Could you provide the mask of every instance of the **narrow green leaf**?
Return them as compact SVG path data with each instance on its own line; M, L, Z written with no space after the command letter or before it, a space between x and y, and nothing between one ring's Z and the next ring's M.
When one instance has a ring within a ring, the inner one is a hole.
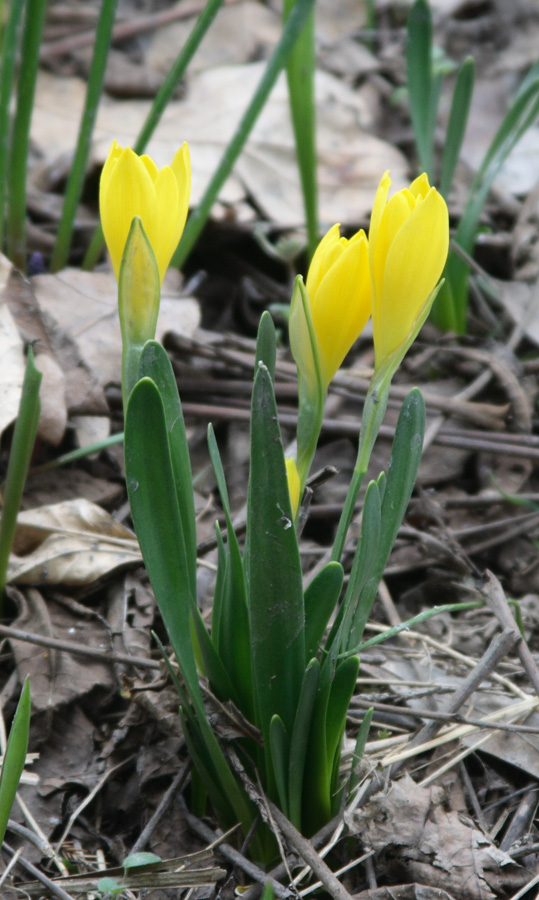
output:
M182 408L172 365L168 356L162 345L155 341L147 341L141 355L139 373L140 377L148 377L153 380L161 397L164 409L175 488L182 525L182 532L185 545L186 559L192 598L196 598L196 568L197 546L196 521L190 456Z
M191 607L192 619L201 656L205 674L216 697L223 702L231 700L241 709L241 703L234 686L224 665L212 641L203 618L197 607Z
M373 708L371 707L365 713L357 737L351 764L351 773L348 788L349 795L352 795L359 785L361 778L359 771L359 764L362 760L368 736L373 715Z
M30 128L33 109L43 27L47 6L46 0L27 0L25 7L25 16L21 47L16 100L9 155L8 198L9 211L7 225L7 237L9 256L14 265L22 271L26 270L27 173L30 142Z
M369 603L361 603L362 596L369 585L368 596L375 597L379 582L377 561L381 529L381 501L378 483L373 481L368 486L364 502L361 533L354 557L347 590L341 607L343 611L340 633L335 642L334 654L355 646L359 641L371 611Z
M427 0L415 0L409 12L407 27L406 58L408 88L411 118L421 169L432 177L433 132L432 127L432 20L430 8Z
M289 754L289 738L281 718L277 715L274 715L271 720L269 730L271 758L272 762L272 767L275 778L281 811L288 817L288 776Z
M10 135L10 108L18 47L18 35L24 7L24 2L13 2L7 7L1 46L0 81L0 248L4 248L4 224L6 192L9 186L7 178Z
M415 387L407 396L402 406L397 425L381 510L381 522L377 548L373 551L374 555L375 565L371 567L370 576L361 586L361 592L358 610L351 628L348 643L348 650L355 649L361 639L365 625L369 617L384 570L409 502L414 487L421 458L425 421L425 408L423 398L419 390Z
M304 595L305 611L305 634L306 662L317 656L330 617L337 605L343 585L344 573L340 563L330 562L319 572L307 588Z
M279 715L288 733L292 732L305 665L304 614L301 564L291 508L282 443L271 376L266 366L260 363L254 381L251 418L251 455L247 518L248 547L249 597L253 675L258 720L265 742L269 742L269 723L274 715Z
M165 626L192 699L202 706L202 701L190 633L191 589L183 530L170 451L167 422L162 398L155 383L150 378L142 378L134 388L129 399L125 427L125 458L127 487L133 520L147 570Z
M255 360L256 367L260 361L267 367L273 382L275 375L276 353L276 338L273 320L269 312L265 310L261 317L258 329Z
M287 77L289 92L291 115L294 131L297 156L306 218L309 258L313 257L319 238L317 201L318 197L316 134L315 72L316 64L315 29L315 16L313 10L297 40L289 59L287 67ZM283 19L285 23L298 0L284 0L283 9Z
M454 90L443 152L440 182L440 191L447 200L450 191L455 169L459 158L468 120L469 112L473 91L475 72L475 64L473 58L468 57L459 68Z
M254 718L253 689L251 663L250 629L244 569L239 545L232 521L224 472L213 429L211 424L208 429L208 440L209 452L224 510L227 528L227 547L225 551L226 562L222 593L219 604L217 630L213 636L217 651L235 688L236 702L239 707L250 720Z
M30 687L30 682L27 678L24 684L9 734L0 779L0 843L3 841L11 810L19 784L20 778L24 768L28 745L31 706Z
M320 677L320 665L317 659L311 659L306 668L290 743L290 751L288 781L288 817L298 830L302 832L302 803L304 783L305 765L313 713Z
M354 691L359 669L359 659L356 655L348 658L338 665L331 686L327 708L326 729L326 741L328 762L332 763L336 756L340 759L341 742L345 727L347 711Z
M226 558L226 552L220 527L217 521L215 526L217 549L217 569L213 600L212 611L211 628L212 640L218 649L220 645L220 627L222 618L227 559Z

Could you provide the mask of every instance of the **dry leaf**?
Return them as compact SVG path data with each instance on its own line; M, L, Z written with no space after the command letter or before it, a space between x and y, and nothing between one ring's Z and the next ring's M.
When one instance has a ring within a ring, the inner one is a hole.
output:
M117 305L117 286L113 273L100 273L86 272L76 269L66 269L55 275L40 275L32 279L37 301L42 311L52 317L62 331L66 332L76 343L82 358L101 386L119 382L121 370L121 336ZM199 323L199 307L195 300L180 297L177 289L171 290L166 287L170 282L165 281L157 329L157 339L161 340L166 332L173 331L190 337Z
M317 134L319 163L320 217L322 224L328 226L337 221L343 224L355 224L370 212L377 186L383 171L390 168L395 191L408 184L408 164L402 153L389 143L375 137L367 131L371 123L370 105L355 91L330 74L318 71L316 76ZM159 166L169 163L180 142L186 140L190 143L192 166L192 205L198 204L251 98L255 86L262 76L265 63L252 63L248 65L224 66L204 71L191 78L185 99L170 102L147 150ZM229 205L239 204L249 194L275 223L283 227L293 227L303 222L303 208L290 117L286 79L284 73L278 80L233 173L221 190L220 201ZM64 79L40 71L32 127L32 137L49 165L74 147L85 90L83 82L76 78ZM150 108L149 101L119 101L105 98L100 108L95 131L94 157L100 163L104 162L112 140L132 145Z
M42 373L42 379L40 389L41 408L38 426L37 436L50 445L57 447L61 442L64 436L67 423L67 411L65 391L65 377L57 362L49 355L42 353L36 357L36 366Z
M51 710L89 692L98 686L111 690L115 687L111 665L106 662L10 638L20 682L30 675L32 691L32 708L38 711ZM26 594L10 588L10 597L16 602L19 612L13 623L13 627L46 637L79 643L102 650L110 646L110 637L105 626L98 618L78 617L50 599L46 602L36 589L29 589Z
M79 499L20 513L8 574L8 582L23 584L58 584L76 586L88 584L120 567L141 562L140 550L135 536L99 507L83 499Z
M17 329L7 305L1 303L0 308L0 435L17 418L21 391L25 370L25 362L22 342Z
M447 890L461 900L492 900L503 891L505 869L511 877L511 885L518 869L509 855L501 851L480 831L456 812L446 812L442 805L443 791L439 788L423 788L418 786L407 773L402 779L391 784L387 793L377 793L363 808L344 815L351 832L360 836L365 848L385 852L393 864L397 859L409 870L411 880ZM529 874L523 871L523 884L529 879Z

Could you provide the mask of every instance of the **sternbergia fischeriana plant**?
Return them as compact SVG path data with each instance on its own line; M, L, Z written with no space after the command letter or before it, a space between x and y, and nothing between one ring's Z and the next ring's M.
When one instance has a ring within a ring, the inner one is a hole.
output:
M388 201L389 179L384 175L375 200L369 240L362 230L347 240L334 225L316 249L305 283L298 276L291 305L290 340L299 375L298 455L285 458L273 383L276 361L276 335L269 313L263 313L258 333L250 422L250 450L245 541L241 543L236 532L216 436L209 426L208 449L223 513L216 527L216 570L211 622L201 616L197 603L197 535L189 449L175 377L165 350L153 340L162 278L185 222L189 193L188 149L178 151L171 166L158 170L152 161L113 145L103 172L100 198L104 230L119 285L119 307L124 346L125 456L127 486L133 521L149 576L176 661L168 670L179 694L179 709L187 747L194 765L195 796L204 789L218 818L226 828L240 821L246 834L258 816L252 792L245 789L245 778L261 789L308 836L337 812L356 778L341 771L341 749L349 703L356 686L362 633L417 474L424 426L424 404L417 389L405 400L397 428L390 468L367 488L360 541L355 551L348 584L343 592L342 546L357 494L349 493L331 560L304 584L296 521L302 493L316 447L328 386L372 313L375 344L375 370L363 417L360 440L360 466L367 461L381 420L391 377L422 323L447 252L447 210L424 176ZM234 724L219 737L208 714L200 676L225 710L234 710ZM260 823L254 834L250 855L266 865L274 859L277 847L270 829ZM353 762L360 758L368 727L368 715L357 739ZM351 491L358 485L355 471Z

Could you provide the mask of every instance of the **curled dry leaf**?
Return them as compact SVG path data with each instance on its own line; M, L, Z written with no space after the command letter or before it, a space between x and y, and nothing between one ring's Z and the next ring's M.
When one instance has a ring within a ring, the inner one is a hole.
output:
M91 583L116 569L141 562L140 550L135 536L98 506L82 498L24 512L19 515L16 535L7 578L11 583L28 584L47 584L79 586Z

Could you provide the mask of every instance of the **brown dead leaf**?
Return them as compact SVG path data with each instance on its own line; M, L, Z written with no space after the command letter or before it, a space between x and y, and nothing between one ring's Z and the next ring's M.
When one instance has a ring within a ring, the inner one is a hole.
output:
M91 583L118 568L141 562L140 550L135 536L98 506L82 498L20 513L8 574L8 582L23 584L49 584L78 586Z
M117 305L117 285L112 273L85 272L78 269L66 269L55 275L41 275L33 278L32 282L40 309L53 320L57 327L74 341L85 364L102 387L109 383L119 382L121 369L121 336ZM167 289L167 279L164 284L157 330L157 339L161 340L166 332L171 331L190 336L198 325L200 308L194 299L180 298L178 288ZM174 284L175 276L171 272L171 278Z
M97 686L110 690L114 689L114 679L111 666L106 663L51 648L47 648L10 638L20 682L30 675L32 688L32 706L36 711L52 710L90 692ZM104 625L96 618L78 618L68 610L49 599L46 604L40 592L30 588L25 594L11 587L9 596L16 602L19 611L12 627L57 639L80 643L100 650L110 645L110 637Z
M355 224L370 211L383 170L390 169L395 191L408 184L408 164L403 154L390 144L369 134L372 119L370 103L355 91L330 74L318 71L316 81L320 206L320 220L326 227L336 222ZM170 103L147 150L159 166L169 163L180 142L186 140L190 143L192 168L192 205L198 204L252 96L254 87L263 74L264 62L211 68L192 77L185 99ZM286 80L284 73L279 79L253 131L235 170L222 189L219 201L228 205L240 204L249 194L274 222L281 227L293 227L303 222L303 207L290 116ZM85 84L76 78L62 79L42 71L39 76L31 135L49 165L74 147ZM95 131L94 159L100 163L104 162L112 141L132 145L150 108L149 101L121 101L105 98L101 105Z
M21 275L17 270L13 270L3 294L3 299L7 303L22 338L25 342L34 342L36 357L45 354L56 360L65 378L65 403L70 414L79 412L91 415L108 413L108 408L102 389L81 358L75 342L63 329L59 328L46 311L41 310L37 300L32 282Z
M465 818L453 811L447 812L442 805L443 791L438 787L424 788L418 786L407 773L403 778L391 784L387 793L377 793L364 808L344 815L351 832L360 836L365 848L388 854L393 862L398 860L410 872L410 880L435 887L442 887L461 900L492 900L503 891L506 871L511 877L511 886L518 869L509 855L499 850L489 839ZM522 870L524 884L530 876Z

